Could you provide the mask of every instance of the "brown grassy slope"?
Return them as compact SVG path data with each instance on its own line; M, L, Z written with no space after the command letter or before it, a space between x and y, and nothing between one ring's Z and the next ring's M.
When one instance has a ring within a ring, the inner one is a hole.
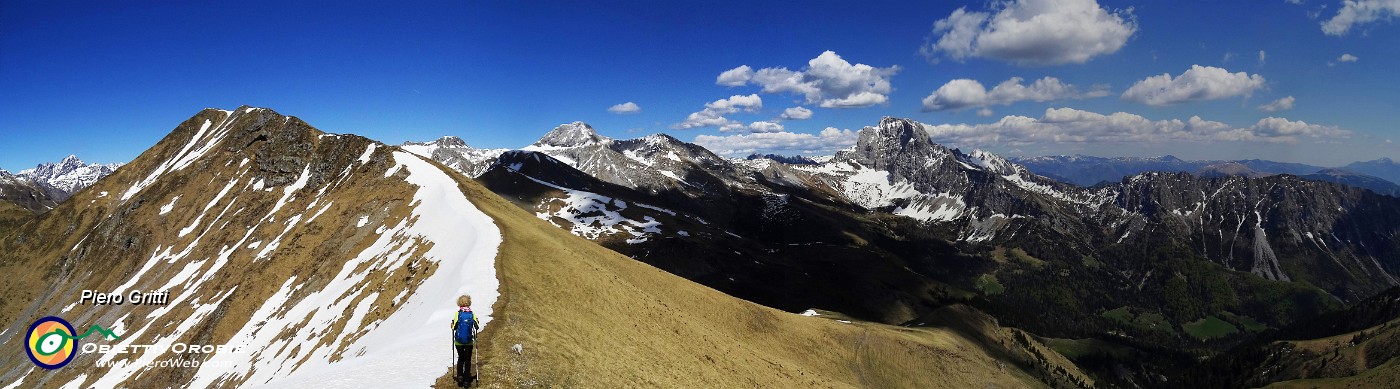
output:
M169 136L124 167L50 211L28 219L25 224L0 234L0 315L0 348L20 351L24 329L37 318L55 314L86 330L90 324L112 325L122 318L146 318L155 310L169 310L159 318L126 321L128 332L147 324L149 329L135 338L137 344L151 344L194 319L193 329L170 341L198 344L227 344L265 302L284 293L279 286L294 276L302 286L288 296L288 307L330 282L344 264L378 239L374 225L395 225L408 216L415 188L397 176L384 177L387 170L396 166L387 147L379 147L366 164L358 159L371 141L357 136L326 136L303 122L264 110L243 114L225 141L185 169L165 174L127 202L119 199L122 193L184 147L206 118L219 124L225 116L220 111L206 110L178 126ZM345 352L348 342L334 342L343 331L363 331L350 321L354 309L365 307L369 323L393 311L393 298L437 269L433 264L410 263L400 268L375 270L363 276L361 291L377 291L375 300L347 295L353 302L329 329L311 336L288 327L281 338L302 337L289 351L305 357L315 345ZM148 305L78 305L65 312L64 307L76 302L80 290L116 291L148 262L157 248L191 252L177 263L157 262L127 290L159 289L189 265L201 272L211 269L222 249L236 247L223 267L198 289L181 284L168 286L172 301L183 296L189 300L164 307ZM34 370L23 352L0 353L0 382L7 383L24 376L23 387L60 387L80 376L88 377L87 386L110 370L95 366L96 355L79 354L70 365L56 371ZM246 189L257 176L271 179L286 171L295 179L309 165L313 173L307 185L274 214L275 220L263 221L284 193L280 186L267 191ZM129 377L126 385L137 387L182 387L188 385L193 369L150 368ZM236 292L205 318L191 319L197 305L236 288ZM254 257L265 246L249 247L246 242L270 242L282 235L281 245L263 260ZM204 360L208 355L165 353L160 359ZM167 214L160 209L177 196L181 199ZM237 180L226 195L214 202L222 187ZM178 231L201 220L193 232L180 236ZM364 229L356 225L361 216L369 221ZM236 376L226 386L242 382ZM288 225L296 214L302 218Z
M481 387L928 387L1045 387L1011 360L1001 362L993 355L1011 355L1015 350L1000 350L951 329L907 328L860 322L846 324L819 317L806 317L771 309L726 295L633 260L555 228L464 177L457 175L470 199L495 220L505 236L497 266L502 285L494 322L483 334ZM1004 332L978 335L1005 340ZM445 374L439 386L451 384ZM511 350L518 343L521 353Z
M1277 359L1277 366L1289 372L1292 380L1270 384L1269 388L1311 388L1315 387L1342 388L1394 387L1400 380L1400 338L1400 318L1384 324L1359 331L1320 339L1282 342L1286 350Z
M12 229L20 225L29 219L34 217L34 213L12 202L0 200L0 236L4 236L8 230Z
M1354 376L1336 378L1302 379L1275 383L1265 387L1272 389L1284 389L1345 388L1349 389L1394 388L1400 380L1400 361L1393 359L1391 361L1372 369L1363 372Z

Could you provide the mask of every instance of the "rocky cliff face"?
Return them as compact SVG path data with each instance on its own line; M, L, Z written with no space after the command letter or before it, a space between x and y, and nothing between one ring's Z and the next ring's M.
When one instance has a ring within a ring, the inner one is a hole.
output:
M1232 269L1251 272L1267 279L1282 281L1296 280L1308 282L1343 300L1355 301L1397 284L1394 275L1400 264L1400 227L1392 220L1400 220L1400 203L1393 198L1349 186L1307 180L1285 175L1254 179L1239 177L1204 178L1182 173L1149 173L1128 178L1118 185L1121 189L1114 204L1142 218L1146 223L1125 225L1114 232L1125 240L1151 240L1163 235L1186 241L1204 258Z

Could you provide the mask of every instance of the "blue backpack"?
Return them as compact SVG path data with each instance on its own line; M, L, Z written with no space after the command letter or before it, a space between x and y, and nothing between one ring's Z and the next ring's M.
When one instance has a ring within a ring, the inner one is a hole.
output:
M460 344L468 345L472 343L474 339L476 323L473 313L468 311L459 311L454 332L454 341Z

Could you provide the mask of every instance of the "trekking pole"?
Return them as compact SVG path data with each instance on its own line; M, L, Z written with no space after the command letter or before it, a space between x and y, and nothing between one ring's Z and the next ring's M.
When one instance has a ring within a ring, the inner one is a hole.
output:
M453 376L455 382L459 379L458 374L456 367L455 334L455 329L449 327L452 334L450 338L455 340L449 343L452 348L452 353L451 351L452 358L449 365L449 369Z
M473 364L472 368L473 380L479 379L480 374L478 368L479 350L477 349L477 345L479 341L476 336L477 333L475 327L472 330L473 335L472 336L473 341L472 344L472 364Z

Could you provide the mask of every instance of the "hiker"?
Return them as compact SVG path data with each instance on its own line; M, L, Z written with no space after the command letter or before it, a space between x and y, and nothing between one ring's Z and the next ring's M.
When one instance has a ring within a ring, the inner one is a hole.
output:
M480 328L479 323L474 316L470 306L471 302L471 297L467 295L461 295L457 301L459 307L456 316L452 319L453 341L458 357L454 374L454 380L462 387L466 387L476 379L475 372L471 371L471 364L473 353L473 346L476 333Z

